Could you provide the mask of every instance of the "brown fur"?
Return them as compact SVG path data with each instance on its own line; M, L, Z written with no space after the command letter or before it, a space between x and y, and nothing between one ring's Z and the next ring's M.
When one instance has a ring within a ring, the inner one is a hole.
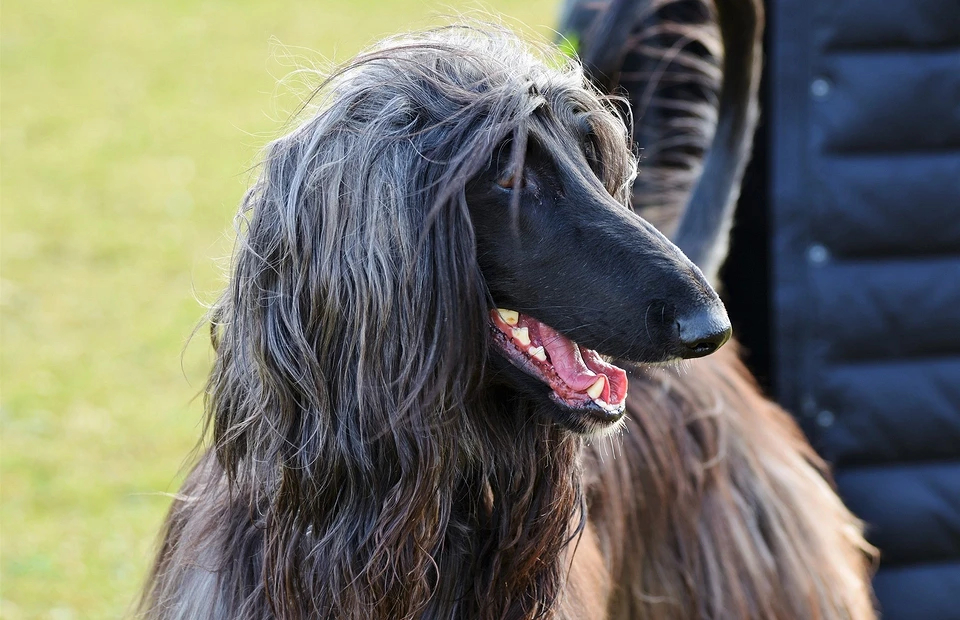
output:
M861 537L861 524L842 504L831 487L825 465L813 451L792 419L782 409L763 397L731 344L712 356L691 362L681 370L655 369L631 381L629 401L630 418L621 439L597 442L586 454L585 473L590 519L597 532L598 542L616 586L609 604L611 618L666 618L862 619L874 617L869 581L874 551Z

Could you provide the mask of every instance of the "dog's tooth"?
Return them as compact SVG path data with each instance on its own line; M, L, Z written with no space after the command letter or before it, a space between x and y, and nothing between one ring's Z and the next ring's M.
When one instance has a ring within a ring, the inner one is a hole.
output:
M517 324L519 320L519 312L505 309L497 308L497 311L500 316L501 320L508 325L513 326Z
M603 389L606 381L605 376L601 375L597 379L587 390L587 394L593 399L599 398L603 392Z
M519 342L523 346L527 346L531 344L531 340L529 336L529 331L527 327L523 327L519 328L512 328L512 334L513 338Z
M528 350L528 354L535 359L544 363L547 359L543 345L537 347L530 347Z

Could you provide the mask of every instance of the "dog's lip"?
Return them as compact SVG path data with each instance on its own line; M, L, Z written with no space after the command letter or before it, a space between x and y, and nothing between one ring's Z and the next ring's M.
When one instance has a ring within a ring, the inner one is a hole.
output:
M533 317L509 310L495 309L490 311L490 322L493 339L500 351L511 363L551 388L550 398L559 405L585 413L601 422L612 423L623 417L627 387L627 376L624 370L602 359L598 352L579 345Z

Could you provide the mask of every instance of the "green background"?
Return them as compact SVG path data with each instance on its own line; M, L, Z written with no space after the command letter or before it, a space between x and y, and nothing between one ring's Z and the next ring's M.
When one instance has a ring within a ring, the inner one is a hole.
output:
M441 15L479 6L405 1L246 2L7 0L0 16L0 189L0 300L2 304L0 538L0 617L5 618L116 618L128 614L148 565L161 519L186 470L201 430L201 389L211 359L205 330L188 339L220 287L233 236L232 219L243 191L250 183L261 146L280 133L312 79L279 80L298 67L345 59L381 36L442 21ZM559 9L555 0L504 0L483 6L549 35Z

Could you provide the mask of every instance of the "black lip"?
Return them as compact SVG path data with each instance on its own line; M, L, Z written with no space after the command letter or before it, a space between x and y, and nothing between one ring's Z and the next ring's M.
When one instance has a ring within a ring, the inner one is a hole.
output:
M551 397L551 414L554 421L573 433L584 436L597 435L603 435L618 427L627 414L625 408L617 413L612 413L604 410L591 402L583 407L574 408L562 403L559 403Z
M570 412L585 416L605 425L612 425L622 420L626 412L625 406L621 407L618 411L612 412L604 409L592 401L585 401L583 406L573 407L566 403L559 400L550 389L550 396L554 403Z

